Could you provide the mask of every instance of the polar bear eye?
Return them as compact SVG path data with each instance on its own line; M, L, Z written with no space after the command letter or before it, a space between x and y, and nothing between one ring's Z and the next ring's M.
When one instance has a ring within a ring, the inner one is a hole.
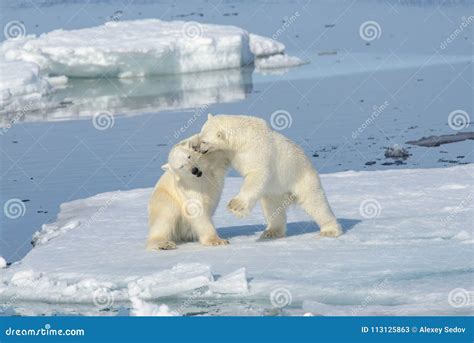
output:
M192 156L188 155L188 159L192 158L190 157Z

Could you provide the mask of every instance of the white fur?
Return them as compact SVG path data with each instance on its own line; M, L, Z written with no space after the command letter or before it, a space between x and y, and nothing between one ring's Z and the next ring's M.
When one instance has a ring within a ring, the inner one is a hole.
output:
M147 243L147 249L176 249L176 243L197 240L206 245L217 245L228 244L227 240L220 239L212 222L212 218L222 192L226 172L231 163L223 153L218 151L204 155L197 152L193 149L193 142L196 138L196 135L175 145L170 152L167 164L161 167L166 171L159 180L156 185L148 206L149 220L149 235ZM203 172L201 177L194 176L191 171L194 166Z
M268 226L261 238L273 238L285 236L286 228L286 208L293 203L299 204L315 221L320 227L321 235L328 236L338 236L343 232L329 205L317 173L301 148L293 142L279 133L271 130L263 119L249 116L225 115L209 116L199 135L199 150L203 153L209 153L221 151L229 158L233 166L245 179L238 195L231 200L228 205L229 210L238 216L245 216L251 211L257 201L261 203Z

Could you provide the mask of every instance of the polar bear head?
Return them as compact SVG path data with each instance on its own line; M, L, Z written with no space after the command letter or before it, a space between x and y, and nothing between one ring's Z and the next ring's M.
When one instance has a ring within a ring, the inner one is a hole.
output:
M199 166L199 160L202 155L196 152L193 146L193 137L190 139L184 140L173 147L170 152L168 157L168 161L165 165L161 166L164 171L168 171L175 175L179 177L188 177L194 175L197 177L201 177L203 173Z
M220 115L214 116L208 113L208 119L204 124L197 138L198 142L196 146L198 151L204 154L210 151L226 151L233 150L246 144L253 144L256 140L267 136L270 130L265 120L257 117L242 115Z
M208 114L208 118L203 126L199 135L199 142L197 146L199 152L204 154L211 151L216 150L225 150L229 144L228 139L229 135L228 128L221 119L220 116L216 117L215 118L212 114Z
M179 146L172 149L170 153L168 158L168 162L162 169L171 171L175 174L183 176L189 175L189 173L198 177L202 177L202 171L198 168L195 154L194 150Z

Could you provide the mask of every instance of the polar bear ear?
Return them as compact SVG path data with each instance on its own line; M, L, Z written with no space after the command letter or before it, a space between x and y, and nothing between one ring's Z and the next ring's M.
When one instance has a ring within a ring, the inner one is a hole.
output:
M223 130L219 130L217 133L217 138L222 139L220 140L225 140L226 138L225 132Z
M207 119L209 120L214 117L213 116L211 113L208 113L208 118Z
M164 171L168 171L170 168L169 164L167 163L163 165L162 164L161 169Z

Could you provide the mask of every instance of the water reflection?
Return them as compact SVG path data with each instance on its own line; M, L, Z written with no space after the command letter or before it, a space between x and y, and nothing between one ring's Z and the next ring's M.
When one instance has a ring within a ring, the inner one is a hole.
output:
M52 121L86 119L97 113L104 112L121 115L133 115L141 113L177 110L200 107L212 104L234 102L244 100L252 90L252 77L253 67L198 73L162 76L153 78L129 79L114 79L110 78L92 79L70 79L64 88L55 90L49 95L37 100L41 103L30 107L41 110L31 110L12 113L8 113L2 117L1 122L2 128L16 121L32 122L37 121Z

